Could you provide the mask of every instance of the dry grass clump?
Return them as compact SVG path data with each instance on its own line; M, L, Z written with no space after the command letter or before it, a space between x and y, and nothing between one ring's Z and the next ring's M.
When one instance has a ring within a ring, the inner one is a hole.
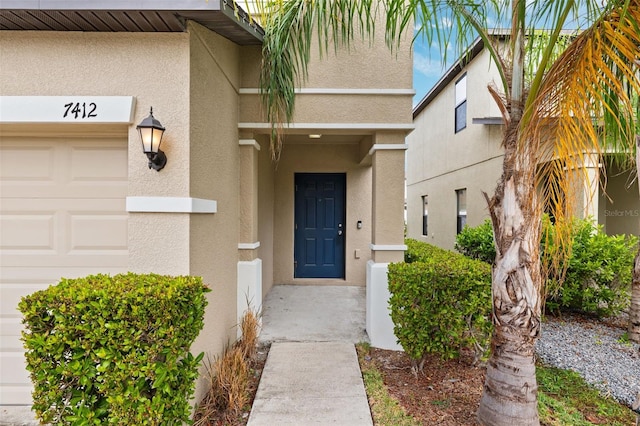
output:
M258 344L258 338L260 325L259 314L258 314L252 310L247 310L243 316L240 325L242 335L241 339L237 342L237 346L240 347L245 359L251 360L255 358Z
M217 424L216 422L225 419L230 420L239 416L250 403L250 397L249 385L251 372L251 365L256 355L259 330L259 315L255 312L249 309L243 316L241 322L242 337L234 344L226 348L222 354L214 357L213 361L209 358L205 364L207 370L208 388L207 393L199 405L194 416L194 426Z

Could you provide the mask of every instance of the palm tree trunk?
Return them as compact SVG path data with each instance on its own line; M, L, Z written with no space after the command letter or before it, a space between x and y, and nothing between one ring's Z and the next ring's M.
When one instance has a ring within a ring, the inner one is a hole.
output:
M492 288L494 332L492 338L492 350L488 364L484 388L478 412L478 420L484 425L526 426L539 424L537 401L537 385L535 373L535 341L540 332L540 286L541 282L539 252L540 230L540 214L537 209L535 188L532 171L536 169L529 155L516 154L517 124L512 123L505 136L505 156L502 176L495 194L488 202L494 231L497 252L493 270Z

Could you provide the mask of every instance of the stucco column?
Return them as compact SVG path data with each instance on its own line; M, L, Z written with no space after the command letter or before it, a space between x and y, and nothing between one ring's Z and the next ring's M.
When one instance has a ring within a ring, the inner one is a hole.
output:
M586 154L583 158L584 171L587 180L584 189L584 199L583 214L585 218L590 218L597 224L598 220L599 206L599 165L597 156L594 154Z
M369 153L372 158L372 258L367 265L367 296L366 327L372 346L387 349L401 350L393 331L393 326L388 307L389 297L387 271L389 262L401 262L404 258L404 213L405 151L407 147L404 143L405 133L376 134L374 143Z
M585 153L581 160L581 164L567 171L570 181L570 192L573 196L570 206L572 209L573 216L583 219L591 218L592 221L597 224L599 216L599 173L600 173L598 160L595 154L591 154Z
M244 312L251 309L258 313L261 306L262 298L262 262L258 255L259 242L258 237L258 164L260 145L254 139L239 139L239 212L238 263L237 306L238 320L240 321ZM238 338L242 331L238 327Z

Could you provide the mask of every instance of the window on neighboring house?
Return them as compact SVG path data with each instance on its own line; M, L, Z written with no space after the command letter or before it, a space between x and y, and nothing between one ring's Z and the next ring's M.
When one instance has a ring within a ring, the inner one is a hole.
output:
M457 207L457 234L459 234L463 229L466 223L467 215L466 190L467 189L460 189L456 191Z
M422 235L427 236L428 234L428 199L427 195L422 196L423 212L422 233Z
M467 122L467 77L465 73L455 84L455 132L457 133L466 128Z

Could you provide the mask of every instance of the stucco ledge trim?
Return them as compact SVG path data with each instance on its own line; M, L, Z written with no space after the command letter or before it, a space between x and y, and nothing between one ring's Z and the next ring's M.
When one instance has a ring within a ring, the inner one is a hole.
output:
M378 251L406 251L407 249L407 245L384 245L370 244L370 246L371 250Z
M146 196L134 196L126 198L126 208L127 212L171 213L217 213L217 201L190 197L168 197Z
M371 149L370 149L368 154L371 155L377 151L386 150L407 150L408 148L408 144L374 144Z
M261 148L259 144L256 140L252 139L240 139L239 141L239 145L242 146L251 146L257 150L258 151L260 151Z
M260 247L260 241L253 243L239 243L238 245L238 249L241 250L252 250L256 249Z

